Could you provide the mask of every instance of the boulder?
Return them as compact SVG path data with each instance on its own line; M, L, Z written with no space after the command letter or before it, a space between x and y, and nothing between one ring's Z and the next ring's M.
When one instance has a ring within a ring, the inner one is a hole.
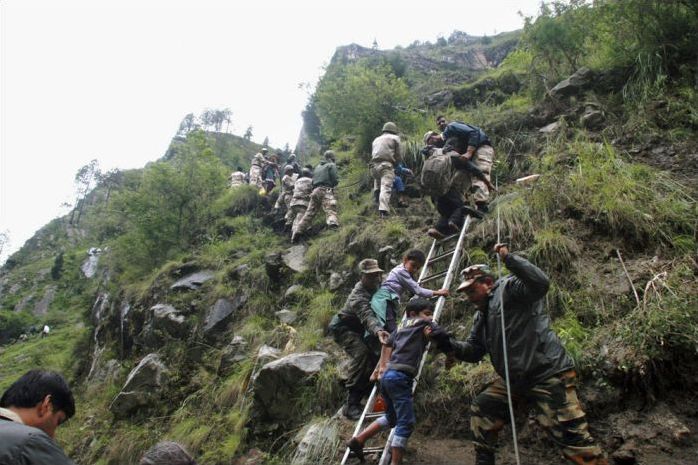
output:
M204 326L203 330L206 335L222 329L226 326L233 314L243 306L248 298L244 295L238 295L231 300L222 298L217 300L216 302L208 311L204 321Z
M273 283L278 283L282 281L284 275L284 271L285 265L281 253L275 252L266 255L264 261L265 269L266 273Z
M210 280L215 276L213 271L209 270L203 270L191 274L185 277L180 279L174 283L171 287L171 289L176 290L197 290L206 282Z
M81 266L81 270L84 276L88 278L94 277L97 271L99 260L102 250L98 248L89 248L88 256L82 264Z
M298 296L299 293L303 290L303 286L301 285L291 285L286 291L284 295L284 299L287 300L291 300Z
M309 352L292 354L266 364L261 369L254 379L254 393L255 411L265 419L283 423L291 422L294 418L293 405L289 400L294 398L295 389L321 370L328 356L326 352Z
M563 98L578 95L593 82L594 74L589 68L583 67L566 79L560 82L550 91L550 95L555 98Z
M167 368L156 353L152 353L144 357L136 367L130 372L124 385L110 405L110 410L118 417L124 417L136 409L151 405L156 401L159 396L160 391L166 383L168 372Z
M282 258L285 265L289 268L295 272L305 272L308 268L307 264L305 260L305 255L308 248L304 245L296 245L289 248Z
M297 314L294 312L287 309L282 309L282 310L275 312L275 316L283 323L291 325L297 318Z
M281 350L267 345L263 345L258 349L257 358L257 363L262 365L272 361L278 359L282 352Z
M555 122L551 123L539 129L538 132L544 134L551 134L556 132L560 129L561 125L560 122Z
M185 320L185 316L179 313L173 306L165 304L158 304L150 308L152 317L151 322L151 330L159 330L175 337L182 337L186 335L187 331Z
M296 435L295 440L298 444L291 461L291 465L312 465L322 463L327 459L326 455L328 450L334 450L339 440L338 422L326 418L314 421L305 427Z
M595 109L587 109L580 119L581 125L587 129L594 130L601 129L606 118L603 112L599 110Z
M226 373L236 364L248 358L247 351L248 346L247 342L243 337L238 335L239 336L234 336L230 343L224 348L221 355L221 359L219 367L219 372Z
M332 271L330 275L328 285L329 290L334 291L340 289L346 280L345 276L337 272Z
M228 274L231 279L239 279L245 276L249 273L250 269L250 265L246 264L242 264L231 271Z

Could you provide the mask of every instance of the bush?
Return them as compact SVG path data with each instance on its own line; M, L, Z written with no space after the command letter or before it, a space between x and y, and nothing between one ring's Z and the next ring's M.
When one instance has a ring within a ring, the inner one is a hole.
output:
M0 310L0 344L4 344L18 337L22 334L27 332L29 328L32 324L36 324L36 319L30 314L23 312L15 312L4 310Z

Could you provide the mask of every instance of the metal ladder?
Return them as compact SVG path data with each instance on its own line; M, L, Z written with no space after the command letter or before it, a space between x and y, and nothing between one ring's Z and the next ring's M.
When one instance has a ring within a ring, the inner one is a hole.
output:
M464 223L459 233L439 240L434 240L427 256L426 262L421 271L417 282L422 285L443 279L443 285L437 288L450 288L461 261L464 239L472 221L471 215L467 215ZM378 395L378 386L377 383L372 389L363 411L354 429L353 436L357 436L370 422L382 416L385 412L374 412L375 401ZM390 458L390 446L394 433L394 427L390 432L384 447L364 447L364 454L381 452L381 458L378 465L388 465ZM426 347L421 359L418 371L413 381L412 392L415 392L431 344L429 342ZM439 297L435 306L433 321L438 322L446 300L445 297ZM428 270L435 264L445 261L450 257L448 269L427 275ZM346 465L350 455L350 449L346 448L340 465ZM452 243L455 238L457 241L455 247L449 250L444 250L448 244ZM402 321L407 317L403 315Z

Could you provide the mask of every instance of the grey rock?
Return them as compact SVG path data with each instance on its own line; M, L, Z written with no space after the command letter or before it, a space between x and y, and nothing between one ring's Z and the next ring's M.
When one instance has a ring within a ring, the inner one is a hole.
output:
M331 272L328 285L329 290L334 291L338 290L345 283L346 279L342 274L335 272Z
M561 125L559 122L553 122L539 129L539 133L547 134L551 134L556 132L560 129Z
M24 297L16 304L14 308L14 312L19 312L23 310L33 299L34 298L34 294L32 293Z
M100 256L103 250L94 247L89 249L88 256L82 264L81 266L81 270L83 274L86 278L93 278L96 274Z
M260 415L264 418L284 423L294 420L294 412L292 412L292 403L288 400L293 398L296 387L304 383L321 370L328 356L327 352L317 352L295 353L265 364L254 379L254 397L256 414Z
M100 381L106 383L111 383L117 380L119 373L121 369L121 365L118 360L114 359L110 359L103 365L97 368L90 379Z
M231 278L236 279L238 279L245 276L249 273L250 269L250 265L246 264L242 264L234 269L230 274Z
M266 254L264 261L265 271L273 283L274 282L279 282L283 279L285 266L282 255L281 253L275 253Z
M219 372L226 374L236 364L248 358L247 351L248 345L246 340L241 336L235 336L227 346L222 350L221 359L219 367Z
M592 130L600 129L605 121L605 116L603 112L599 110L587 109L585 113L582 116L580 121L583 127Z
M307 271L308 267L305 260L305 254L308 248L304 245L296 245L289 248L283 256L283 262L292 270L296 272L302 272Z
M47 314L50 305L55 297L56 290L56 286L50 286L46 288L43 298L34 306L33 313L36 316L43 316Z
M594 74L589 68L583 67L566 79L558 83L550 92L551 96L555 98L562 98L577 95L586 88L593 82Z
M164 331L166 333L176 337L183 337L186 333L185 316L179 313L173 306L165 304L158 304L150 308L152 316L151 324L153 329Z
M206 316L203 329L204 333L210 333L222 329L229 322L232 315L244 305L247 299L244 295L235 296L232 300L226 299L218 299L212 308L210 308Z
M197 290L206 282L212 279L215 275L213 271L209 270L202 270L189 275L175 282L171 287L171 289L176 290Z
M291 461L291 465L312 465L322 463L325 459L325 451L334 449L339 440L339 432L337 423L331 419L326 418L313 421L301 430L296 436L295 440L298 444Z
M291 285L286 291L284 295L285 300L290 300L297 296L303 289L303 285Z
M274 360L278 359L282 352L281 350L267 345L262 345L258 350L257 356L257 360L259 364L264 364Z
M291 324L297 319L297 314L294 312L287 309L283 309L274 313L276 316L282 323Z
M150 405L156 401L162 388L166 383L168 372L167 368L156 353L152 353L144 357L138 365L130 372L124 385L110 405L110 410L118 417L124 417L134 410L138 408Z

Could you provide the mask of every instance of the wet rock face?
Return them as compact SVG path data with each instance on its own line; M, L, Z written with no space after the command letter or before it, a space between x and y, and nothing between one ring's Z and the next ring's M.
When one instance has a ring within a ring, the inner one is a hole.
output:
M91 278L95 276L99 262L99 258L102 252L101 248L93 248L95 247L89 249L87 258L81 266L81 270L86 278Z
M321 370L328 356L326 352L309 352L292 354L264 365L257 375L254 380L254 397L256 414L267 420L280 423L287 423L298 419L294 418L293 405L289 400L293 398L296 387L302 385Z
M215 276L213 271L209 270L202 270L189 275L176 281L171 287L172 290L197 290L206 282L210 280Z
M112 402L109 408L117 417L124 417L136 409L154 404L158 399L161 391L166 382L168 372L167 368L156 353L152 353L144 357L138 365L130 372L124 385Z
M214 305L208 311L204 322L204 326L203 330L205 335L212 335L223 330L231 320L234 315L247 301L247 297L242 294L231 299L218 299Z
M55 298L56 290L56 286L50 286L46 288L43 298L38 302L36 304L33 310L33 314L40 317L46 315L48 311L49 307Z

